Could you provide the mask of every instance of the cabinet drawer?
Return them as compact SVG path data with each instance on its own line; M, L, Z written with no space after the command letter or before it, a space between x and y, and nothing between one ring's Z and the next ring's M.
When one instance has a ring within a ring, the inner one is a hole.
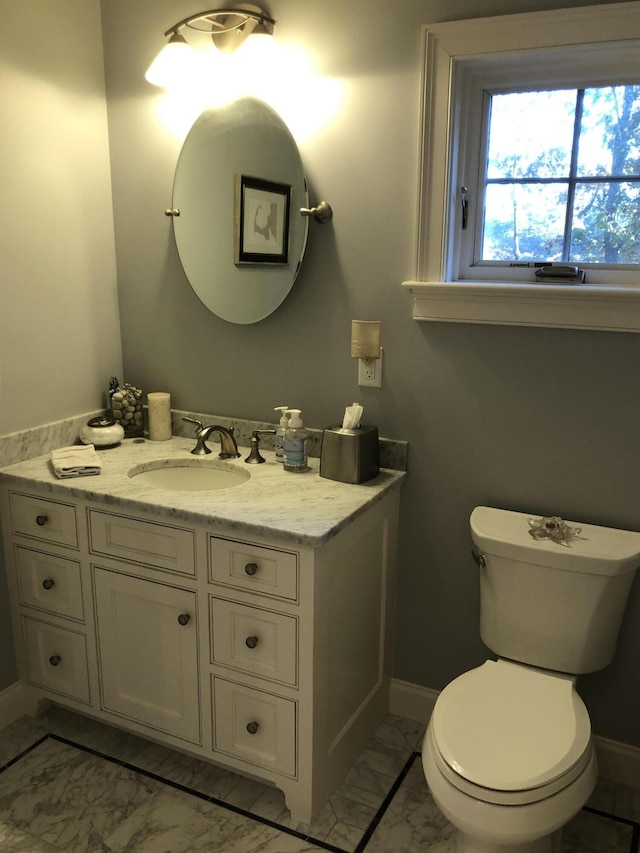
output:
M219 678L213 677L214 749L252 764L267 768L289 776L296 776L296 702Z
M291 552L268 548L216 537L209 537L209 569L211 582L221 583L236 588L293 601L298 601L298 554Z
M191 577L196 576L194 534L190 531L156 522L146 521L94 510L89 510L90 549L93 553L151 566Z
M16 545L15 551L20 604L36 608L68 618L83 621L84 617L80 568L79 562Z
M212 662L235 668L254 675L293 686L297 685L297 618L215 597L210 597L210 615L212 650Z
M28 682L48 690L89 704L89 685L86 644L85 635L25 616L23 622Z
M76 511L74 506L27 495L12 493L11 498L13 532L50 542L77 548L78 542Z

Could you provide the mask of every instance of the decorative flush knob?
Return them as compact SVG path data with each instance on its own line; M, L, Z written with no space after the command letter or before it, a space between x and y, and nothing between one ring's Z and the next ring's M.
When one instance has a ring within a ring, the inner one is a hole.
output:
M254 576L257 573L258 567L256 563L249 563L245 565L245 573L250 576Z
M47 578L43 580L42 585L45 590L49 590L53 588L55 586L55 582L54 579L48 578Z
M36 522L38 526L42 526L41 527L46 525L48 521L48 517L45 515L38 515L36 518Z
M58 666L61 662L61 656L57 654L50 656L49 661L50 665L55 666L53 667Z
M190 614L186 613L185 613L178 615L178 621L180 625L185 626L188 624L191 618Z
M248 723L246 727L247 732L252 735L256 734L258 731L259 727L259 723L257 721L253 721L249 723Z
M245 643L248 648L252 649L256 648L256 647L258 643L258 637L256 636L250 636L246 638Z

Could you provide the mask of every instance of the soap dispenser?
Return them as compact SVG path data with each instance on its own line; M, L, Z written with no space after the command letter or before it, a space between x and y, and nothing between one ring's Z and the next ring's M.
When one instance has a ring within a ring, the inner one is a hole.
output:
M301 417L301 410L295 409L286 410L290 416L284 437L283 449L284 453L284 462L283 466L285 471L294 472L303 472L308 470L307 458L305 445L308 434L304 427Z
M274 411L280 411L280 416L279 425L276 429L275 448L275 456L277 462L284 463L283 443L286 430L289 420L287 413L289 411L287 406L274 407Z

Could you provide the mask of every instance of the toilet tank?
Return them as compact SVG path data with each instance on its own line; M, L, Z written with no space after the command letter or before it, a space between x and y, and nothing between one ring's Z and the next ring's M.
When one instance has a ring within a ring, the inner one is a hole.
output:
M607 666L613 658L623 614L636 569L640 566L640 533L596 526L568 521L569 526L581 528L581 534L564 545L549 539L534 539L530 534L529 518L536 519L536 515L480 506L473 510L470 521L473 541L484 559L480 571L480 633L485 644L499 656L547 669L574 674L592 672Z

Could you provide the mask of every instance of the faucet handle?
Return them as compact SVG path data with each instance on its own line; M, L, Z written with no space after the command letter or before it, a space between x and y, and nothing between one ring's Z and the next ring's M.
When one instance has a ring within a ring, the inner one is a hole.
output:
M263 463L266 461L260 453L258 448L259 444L259 436L263 434L276 434L276 429L257 429L253 431L250 441L251 451L248 457L245 458L245 462L251 464L258 464Z
M196 419L189 417L182 416L182 421L194 423L197 427L197 432L202 431L203 427L203 426L202 422Z

